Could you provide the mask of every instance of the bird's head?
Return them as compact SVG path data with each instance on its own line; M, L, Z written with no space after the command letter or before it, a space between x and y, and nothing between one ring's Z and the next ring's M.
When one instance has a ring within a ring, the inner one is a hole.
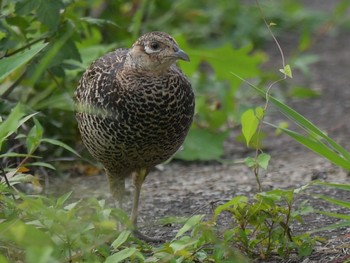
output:
M178 60L183 60L188 61L190 60L187 54L182 50L179 47L175 40L169 35L165 33L161 32L151 32L143 35L135 42L129 52L127 57L126 64L131 67L141 71L147 71L156 73L165 71L173 64Z

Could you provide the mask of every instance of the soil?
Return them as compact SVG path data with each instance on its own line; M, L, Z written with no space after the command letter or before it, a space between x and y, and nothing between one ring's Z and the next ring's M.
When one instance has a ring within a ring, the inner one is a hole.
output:
M173 238L176 232L176 228L167 226L152 226L152 222L165 216L190 216L195 213L211 215L212 211L211 203L215 201L217 205L238 195L251 196L257 192L257 184L252 171L238 161L248 156L253 156L255 152L249 152L231 137L225 144L225 159L234 160L236 164L225 164L214 162L199 163L195 162L188 163L176 161L170 163L152 171L143 185L140 210L140 225L143 232L167 238ZM349 86L350 52L350 33L343 31L320 36L306 53L318 55L319 59L317 63L310 65L310 73L306 76L300 72L294 72L294 77L288 81L288 85L300 85L311 89L320 92L320 96L310 99L289 99L288 104L309 119L344 147L350 150L350 90ZM265 142L265 151L271 155L270 165L266 173L261 174L261 180L264 190L279 188L286 189L299 187L317 179L329 182L350 183L348 172L333 165L328 161L296 143L286 135L278 136L270 134ZM326 238L325 242L316 244L314 251L310 256L301 259L291 255L290 259L272 258L266 261L261 260L257 262L319 262L323 263L330 262L335 263L350 260L350 227L317 233ZM111 198L108 192L107 180L102 176L92 176L76 177L72 176L63 180L50 182L50 189L55 189L55 192L66 192L73 189L76 199L91 196L99 198ZM336 212L340 208L310 196L309 193L320 193L324 195L344 200L350 202L349 192L323 187L313 187L299 198L308 199L313 208ZM304 218L304 224L292 225L293 231L299 233L320 228L337 221L318 214L313 214ZM273 69L281 68L280 57L274 43L269 43L264 49L270 58L265 67ZM280 43L284 50L287 58L298 43L292 33L280 39ZM276 123L286 119L271 106L267 120ZM328 5L316 5L321 1L310 1L309 5L324 9L332 8ZM349 210L341 211L349 215ZM266 127L267 132L272 132L270 128ZM131 191L130 184L126 187ZM132 198L129 191L127 196ZM256 106L261 106L263 102Z

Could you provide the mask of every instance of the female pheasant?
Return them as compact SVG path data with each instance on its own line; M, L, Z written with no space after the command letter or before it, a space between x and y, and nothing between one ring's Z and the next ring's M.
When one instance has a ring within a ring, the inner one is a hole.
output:
M177 151L185 139L192 122L195 104L194 97L190 82L176 65L177 59L189 61L187 54L181 50L175 40L167 34L162 32L151 32L143 35L134 43L130 49L118 49L105 55L93 62L83 75L75 92L74 97L76 108L76 117L83 142L93 157L103 164L108 178L111 192L117 201L117 205L122 209L125 189L125 179L131 175L135 189L131 214L131 220L134 225L134 233L142 239L153 240L141 234L137 229L138 206L141 187L149 171L155 166L165 161Z

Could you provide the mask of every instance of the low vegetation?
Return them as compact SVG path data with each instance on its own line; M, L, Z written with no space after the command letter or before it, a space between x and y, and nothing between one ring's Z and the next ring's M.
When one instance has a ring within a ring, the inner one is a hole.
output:
M267 259L273 255L285 258L294 253L300 257L309 256L319 238L314 234L319 231L350 225L350 217L346 214L323 211L311 206L308 201L298 202L298 197L308 189L318 185L350 191L349 185L315 182L296 189L263 191L260 185L260 170L268 168L270 156L263 151L262 125L271 125L340 167L350 170L350 154L317 127L282 101L292 95L305 98L318 95L304 87L287 87L288 92L277 92L269 82L284 84L286 79L292 76L292 68L309 75L308 64L317 60L317 56L311 56L304 53L312 44L314 38L348 24L344 14L350 4L342 0L330 14L308 10L299 1L261 1L257 4L249 5L234 1L227 7L227 1L218 0L210 4L205 1L106 1L20 0L1 2L0 39L0 151L0 263L17 262L122 262L126 260L130 262L247 262L251 259ZM180 66L190 78L196 92L196 118L182 151L173 157L187 161L221 160L224 152L223 144L232 130L241 125L242 133L236 138L256 152L255 156L245 158L245 164L252 169L260 190L251 197L237 196L225 203L216 204L212 215L195 214L187 218L174 218L167 221L180 226L174 239L161 244L147 244L133 237L129 229L129 218L123 211L109 206L106 201L93 198L71 201L70 192L56 199L40 193L42 174L61 176L67 163L89 161L77 142L78 135L74 118L71 98L80 75L90 62L109 50L130 45L141 32L159 29L157 25L162 25L162 30L171 33L191 58L191 62ZM301 38L289 65L281 51L281 68L277 73L262 71L261 66L268 56L259 49L261 45L277 36L284 36L288 32L293 32ZM302 224L304 215L318 213L342 220L337 224L301 234L291 233L291 226L297 222ZM263 119L272 103L295 124L302 128L302 132L291 130L287 125L266 123ZM323 196L316 197L344 209L350 209L350 202ZM228 218L229 223L222 227L219 222L221 217ZM261 102L261 107L252 107L252 98ZM32 193L26 194L19 190L24 184ZM125 230L116 230L117 223L123 223ZM305 27L299 30L301 22Z

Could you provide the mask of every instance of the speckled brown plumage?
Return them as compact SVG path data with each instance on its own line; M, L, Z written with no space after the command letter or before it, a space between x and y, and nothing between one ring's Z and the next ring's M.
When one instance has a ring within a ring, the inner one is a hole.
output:
M184 141L192 121L194 110L194 95L190 84L186 77L175 64L178 59L189 61L188 57L178 46L174 39L166 33L158 32L150 32L140 37L130 49L118 49L96 60L84 73L75 92L76 116L83 142L91 154L105 166L112 193L121 207L123 199L125 186L125 178L132 175L135 188L133 208L131 217L136 228L139 193L142 183L151 168L165 161L175 153Z

